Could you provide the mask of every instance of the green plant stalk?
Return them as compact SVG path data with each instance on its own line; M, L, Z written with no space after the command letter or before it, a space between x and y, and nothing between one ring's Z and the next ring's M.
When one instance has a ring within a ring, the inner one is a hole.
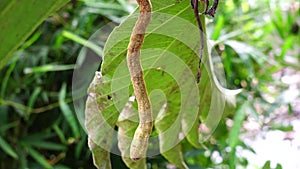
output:
M63 31L62 33L62 37L63 36L69 39L74 41L75 42L85 46L91 49L96 53L102 54L103 53L102 48L91 42L71 32L67 31Z

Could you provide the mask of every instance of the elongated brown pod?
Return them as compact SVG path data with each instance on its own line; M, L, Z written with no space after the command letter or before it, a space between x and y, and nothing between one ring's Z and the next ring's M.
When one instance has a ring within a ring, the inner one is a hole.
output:
M140 9L140 13L137 21L133 29L133 30L128 47L127 54L127 62L134 90L134 93L138 104L139 120L139 125L135 132L134 137L131 144L130 151L130 159L137 160L145 157L148 145L148 140L150 136L153 127L152 120L152 112L150 103L145 83L143 76L143 71L141 66L140 55L141 51L140 50L143 44L146 29L151 19L151 13L152 9L150 0L137 0Z

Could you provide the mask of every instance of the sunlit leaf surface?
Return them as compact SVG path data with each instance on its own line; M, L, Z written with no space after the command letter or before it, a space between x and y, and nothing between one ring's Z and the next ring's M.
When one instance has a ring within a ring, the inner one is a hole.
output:
M48 17L67 3L68 3L68 0L49 0L45 1L35 0L1 0L0 7L0 21L1 19L0 28L0 69L9 61L12 56L13 52L20 46L22 42L26 40L37 27Z
M189 142L196 147L200 147L202 142L209 138L217 126L221 118L225 107L226 95L234 95L240 91L232 91L224 88L215 74L212 58L210 56L212 47L210 44L205 45L203 63L201 68L202 76L199 84L196 83L196 78L199 56L200 39L199 32L189 1L179 1L169 0L165 2L152 0L153 9L152 20L147 30L144 44L141 53L141 60L148 92L150 95L153 112L153 117L155 121L155 131L158 135L153 134L149 141L148 153L149 157L160 153L170 162L180 168L187 168L182 155L180 142L186 135ZM103 143L112 142L113 136L110 132L115 132L113 129L120 112L124 112L129 99L133 93L129 74L126 62L126 57L127 47L132 30L138 15L137 12L130 16L118 27L114 29L109 38L104 49L104 61L101 67L101 77L104 81L98 84L99 87L95 87L94 104L94 108L90 109L91 95L89 94L86 113L86 123L89 134L89 138L98 145L109 151L112 145ZM135 168L143 163L135 164L131 162L127 155L129 150L130 140L138 124L137 109L136 102L133 102L128 111L136 113L124 119L119 117L119 123L118 143L125 162L128 166ZM200 20L204 21L203 15Z

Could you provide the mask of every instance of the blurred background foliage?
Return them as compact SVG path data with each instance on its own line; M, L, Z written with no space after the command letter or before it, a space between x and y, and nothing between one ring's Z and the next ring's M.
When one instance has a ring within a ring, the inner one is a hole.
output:
M72 0L62 9L44 21L22 45L7 65L0 70L0 169L35 168L94 168L90 152L87 146L87 135L78 122L72 103L71 87L73 70L79 51L88 38L101 27L110 22L120 23L124 17L133 12L136 6L135 1L119 0ZM230 114L222 120L213 137L205 144L206 149L195 149L184 140L183 146L185 160L191 168L234 168L248 165L247 159L237 155L237 147L253 151L255 151L242 141L241 135L250 131L245 124L254 119L260 131L267 125L267 130L280 130L288 132L294 129L290 124L276 123L276 118L287 115L291 118L299 118L300 111L299 88L300 63L299 50L299 27L300 23L299 8L299 2L291 0L282 1L276 0L253 1L241 0L228 0L220 2L216 17L208 19L207 25L208 33L207 37L219 43L215 48L221 57L226 74L227 87L233 89L243 87L244 91L237 97L237 108L234 114ZM156 156L148 159L148 168L173 168L162 156ZM113 168L126 168L120 157L111 155ZM295 84L284 75L288 75L297 79ZM270 162L266 162L264 168L270 168ZM105 42L98 42L102 48ZM276 168L282 168L278 164Z

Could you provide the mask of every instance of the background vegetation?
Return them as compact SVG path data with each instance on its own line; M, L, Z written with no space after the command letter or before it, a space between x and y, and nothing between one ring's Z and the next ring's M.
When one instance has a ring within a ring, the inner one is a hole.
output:
M42 23L13 55L12 59L0 71L0 79L1 83L0 98L0 168L94 168L89 150L87 146L87 136L79 124L72 105L71 84L73 70L82 42L102 26L110 22L120 23L124 17L134 10L135 4L124 0L111 1L99 0L73 0ZM238 96L236 114L231 114L223 119L213 137L206 145L208 149L194 149L188 144L184 144L184 157L190 168L226 167L247 166L247 159L236 155L236 147L252 150L240 139L241 134L248 131L243 125L253 118L259 125L259 130L268 125L268 130L277 129L285 131L292 131L293 127L289 124L274 123L275 117L285 114L293 118L299 117L299 94L291 95L287 92L295 87L283 80L284 75L299 75L299 27L300 23L299 8L299 2L293 1L278 1L274 0L256 1L228 0L221 2L215 18L209 18L208 29L208 38L222 42L215 48L222 55L222 60L226 72L227 84L231 89L240 88L244 89L243 93ZM162 156L154 156L147 161L150 168L161 168L172 167ZM113 168L126 168L119 157L112 155ZM295 88L299 88L299 81ZM270 168L267 162L265 167Z

